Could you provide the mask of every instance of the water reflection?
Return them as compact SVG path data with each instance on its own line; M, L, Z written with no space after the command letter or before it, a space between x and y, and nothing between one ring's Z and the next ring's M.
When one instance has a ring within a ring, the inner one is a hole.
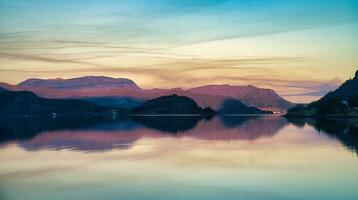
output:
M158 130L164 133L174 133L174 134L187 131L194 128L200 120L204 119L203 117L199 116L133 116L132 118L138 122L139 123L150 129L153 129Z
M306 125L312 126L319 132L327 135L338 140L349 149L354 151L358 153L358 118L323 118L319 119L309 118L289 118L288 121L298 127L303 127Z
M285 199L323 199L330 200L341 199L358 200L357 184L358 176L357 170L358 164L356 154L346 149L342 144L356 151L356 123L352 120L317 121L312 119L288 119L273 116L255 117L219 116L210 119L187 117L165 117L107 119L103 118L78 119L13 119L0 121L1 132L0 171L0 199L16 200L20 199L41 200L53 199L57 200L68 199L167 199L266 199L270 200Z
M171 137L190 137L205 140L251 140L272 135L285 126L286 122L283 118L264 117L243 117L223 116L212 119L207 119L196 116L137 116L130 118L113 119L99 118L95 119L91 118L60 118L54 119L32 118L25 118L1 120L0 124L1 138L1 143L18 142L20 146L28 150L51 149L68 149L86 151L101 151L115 149L124 149L129 148L138 140L142 138Z
M110 122L110 120L106 118L60 118L52 119L54 118L22 117L16 118L4 118L0 119L0 134L1 132L0 142L5 142L11 140L23 140L30 139L39 134L43 132L46 132L62 130L84 130L88 129L95 130L129 130L137 127L137 123L133 123L129 122L116 124ZM117 119L120 121L125 121L128 119Z
M306 125L314 127L319 133L323 133L338 140L350 149L358 152L358 119L328 119L322 120L297 118L285 120L285 118L270 116L219 116L212 118L204 118L197 116L134 116L136 117L115 119L103 118L58 118L54 119L46 118L30 118L2 119L0 123L0 143L5 144L15 142L20 146L26 150L55 149L67 149L90 152L93 151L105 151L115 149L127 149L133 147L134 143L142 138L177 137L188 137L201 140L215 140L220 141L243 140L255 140L264 137L271 137L288 124L292 124L298 127L303 127Z

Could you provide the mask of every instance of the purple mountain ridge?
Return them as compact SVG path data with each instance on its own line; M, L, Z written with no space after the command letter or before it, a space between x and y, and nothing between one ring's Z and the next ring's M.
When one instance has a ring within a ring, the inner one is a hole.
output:
M0 83L0 87L10 90L17 91L22 90L31 91L42 97L51 98L81 98L95 102L102 103L106 105L119 103L116 105L112 105L126 107L127 102L132 107L141 103L147 100L173 94L190 97L197 102L200 107L210 107L218 111L227 99L236 99L248 106L255 107L265 110L276 111L283 111L294 106L294 104L279 96L276 92L271 89L265 89L252 86L210 85L192 88L185 90L180 88L168 89L142 89L132 80L124 78L115 78L100 76L87 76L85 77L66 79L29 79L22 82L17 85L12 85L5 83Z

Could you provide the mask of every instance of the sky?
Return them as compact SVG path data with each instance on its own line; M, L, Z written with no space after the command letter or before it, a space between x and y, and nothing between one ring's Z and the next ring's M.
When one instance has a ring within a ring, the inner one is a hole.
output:
M45 0L0 0L0 82L16 84L28 78L65 78L95 75L130 78L143 88L187 88L210 84L253 85L258 87L271 88L287 99L294 102L307 102L317 99L329 91L334 90L345 80L353 77L358 67L358 0L204 0Z

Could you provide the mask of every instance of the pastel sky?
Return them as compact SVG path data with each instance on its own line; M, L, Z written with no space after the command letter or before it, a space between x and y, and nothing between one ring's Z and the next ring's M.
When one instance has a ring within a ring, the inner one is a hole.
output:
M28 78L65 78L89 75L100 75L130 78L143 88L165 88L180 87L185 88L209 84L254 85L260 87L272 88L284 97L294 102L307 102L318 98L327 92L334 89L343 81L353 76L358 67L358 0L352 0L225 0L102 0L0 0L0 81L14 84Z

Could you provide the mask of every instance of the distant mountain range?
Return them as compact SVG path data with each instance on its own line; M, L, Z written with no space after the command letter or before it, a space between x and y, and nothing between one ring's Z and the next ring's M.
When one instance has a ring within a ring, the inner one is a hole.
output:
M311 103L307 105L298 105L288 110L287 117L302 116L324 117L327 116L343 116L358 117L358 70L357 70L353 79L348 80L339 87L339 88L332 92L330 92L317 101Z
M132 108L138 106L145 101L151 99L174 94L191 98L201 107L209 107L219 111L227 100L235 99L250 107L256 107L264 110L283 111L294 106L294 104L284 99L272 90L259 88L252 86L211 85L187 89L186 90L178 88L170 89L141 89L136 83L131 80L123 78L114 78L99 76L87 76L85 77L69 79L29 79L22 82L17 85L12 85L5 83L0 83L0 87L15 91L19 91L24 90L33 92L41 97L50 98L67 98L84 99L101 105L110 106L119 106L128 108Z
M132 115L152 115L175 114L193 114L203 116L211 116L217 113L214 110L208 107L202 108L192 99L188 97L175 95L163 96L154 99L148 100L141 104L130 109L123 108L119 107L98 105L98 104L84 100L76 99L49 99L40 97L33 93L28 91L11 91L1 88L0 89L0 115L45 115L49 116L66 115L83 116L87 115L91 116L96 115L108 116L117 115L123 116ZM254 114L267 113L267 111L262 111L256 108L246 106L237 100L232 100L231 103L224 103L224 109L219 111L219 113L226 114L237 114L241 113L248 114Z

